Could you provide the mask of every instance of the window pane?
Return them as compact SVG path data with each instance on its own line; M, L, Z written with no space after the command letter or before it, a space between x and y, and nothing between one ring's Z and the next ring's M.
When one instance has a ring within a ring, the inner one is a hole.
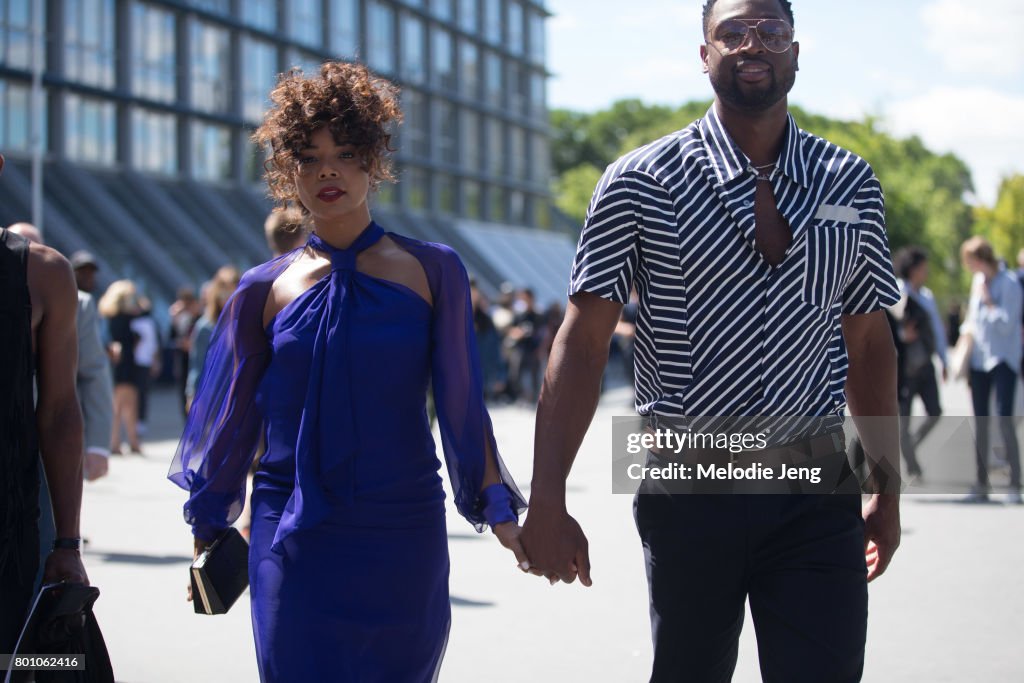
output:
M433 52L434 82L443 89L450 90L455 90L457 84L455 79L453 53L453 45L451 34L447 31L436 27L433 31Z
M517 191L513 191L509 193L509 210L508 221L513 224L521 225L525 223L525 206L526 202L524 193Z
M486 72L485 77L485 99L488 104L494 107L502 107L503 77L502 60L498 54L488 51L485 58L485 68Z
M453 0L430 0L430 8L432 13L441 20L450 21L454 15Z
M452 177L446 174L436 174L436 180L437 200L436 209L441 212L446 213L453 213L455 210L455 184Z
M465 216L469 218L477 219L481 217L481 194L480 183L473 181L465 180L462 182L463 202L463 211Z
M197 122L192 123L192 177L201 180L221 180L231 178L231 132L229 128L222 126Z
M83 97L69 93L65 98L65 140L67 157L72 160L113 166L116 157L115 110L112 102Z
M522 5L516 0L509 0L508 9L508 45L511 52L517 55L522 55L524 51L524 15Z
M387 74L393 73L395 69L394 38L394 13L391 7L387 6L376 0L371 0L368 4L368 63L371 69Z
M191 52L191 73L192 77L191 92L193 106L201 110L211 112L228 112L230 97L229 85L231 81L229 58L229 38L227 30L193 19L190 28Z
M426 208L427 204L428 190L428 176L422 169L413 167L406 169L403 175L403 181L405 185L405 202L407 207L419 209Z
M434 138L435 146L433 158L447 164L456 164L458 160L456 153L456 135L458 123L454 106L447 101L435 99L434 108L435 134Z
M161 102L173 102L176 98L176 71L175 18L173 13L145 3L136 3L132 9L132 91L137 96Z
M507 73L507 78L506 85L508 93L508 109L513 113L519 115L525 115L526 111L527 100L525 90L523 83L524 77L522 71L518 62L510 60L506 63Z
M245 36L242 43L242 99L243 115L246 120L253 122L260 122L269 104L269 95L275 84L278 72L277 49L273 44Z
M529 51L530 57L535 64L544 64L546 53L545 20L544 16L538 13L531 12L529 22Z
M516 126L511 126L509 135L510 155L510 172L512 177L517 180L526 180L527 170L526 136L524 130Z
M461 40L461 66L462 76L460 85L462 93L471 99L476 100L479 96L480 71L479 56L479 49L475 44L467 40Z
M500 44L502 40L502 23L501 0L484 0L484 35L486 40L494 44Z
M466 171L477 172L482 170L480 137L479 132L480 118L478 114L471 110L465 108L461 113L461 124L459 128L461 165Z
M359 32L359 0L330 0L330 16L329 45L332 52L343 57L354 57L359 50L358 36Z
M400 129L403 141L402 145L406 154L421 158L427 158L429 154L429 141L428 128L429 118L427 113L426 98L424 94L415 90L407 89L402 92L402 105L404 116L404 124Z
M401 18L402 41L401 46L401 70L402 76L407 83L420 85L426 81L426 75L424 53L425 42L424 25L422 20L410 14L403 14Z
M322 43L322 23L323 11L320 0L289 0L286 6L286 14L289 30L289 36L297 42L310 47L319 47Z
M29 0L9 0L0 3L0 63L11 68L31 69L31 47L32 43L31 28L31 12ZM45 27L45 3L38 3L43 10L43 24ZM45 46L43 57L45 65Z
M476 34L478 30L479 20L477 5L477 0L459 0L459 27L469 33Z
M164 114L142 109L135 109L132 113L132 164L134 168L144 171L172 175L177 172L177 134L175 116L170 114Z
M505 198L503 189L493 185L488 188L488 218L493 221L500 222L505 221Z
M242 21L247 25L270 32L274 32L277 25L277 4L276 0L247 0L241 4Z
M496 119L489 119L487 127L487 171L494 176L502 176L504 173L503 127L500 121Z
M115 21L114 0L76 0L66 4L65 11L65 75L70 80L103 88L112 88L114 84L115 43L114 39Z
M534 72L529 75L530 81L530 108L532 117L538 119L546 121L547 117L546 102L546 79L543 73L538 72Z

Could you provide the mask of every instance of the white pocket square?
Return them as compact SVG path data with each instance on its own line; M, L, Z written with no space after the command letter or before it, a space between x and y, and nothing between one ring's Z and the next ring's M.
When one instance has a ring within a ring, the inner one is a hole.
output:
M854 207L825 204L819 206L814 220L829 220L840 221L850 223L858 223L860 219L859 213Z

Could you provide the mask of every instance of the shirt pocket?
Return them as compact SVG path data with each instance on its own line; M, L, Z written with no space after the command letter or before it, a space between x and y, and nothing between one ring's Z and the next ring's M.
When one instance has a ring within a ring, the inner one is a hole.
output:
M806 255L801 293L802 302L827 310L839 300L856 265L859 246L859 233L850 223L836 220L815 220L806 232Z

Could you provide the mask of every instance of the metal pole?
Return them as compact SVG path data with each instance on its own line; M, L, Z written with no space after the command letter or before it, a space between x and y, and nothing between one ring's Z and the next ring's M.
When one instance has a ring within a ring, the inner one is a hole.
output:
M32 79L30 107L31 189L32 223L43 233L43 145L42 126L44 114L44 95L42 85L44 44L43 11L44 3L38 0L31 2L31 22L32 44L31 57Z

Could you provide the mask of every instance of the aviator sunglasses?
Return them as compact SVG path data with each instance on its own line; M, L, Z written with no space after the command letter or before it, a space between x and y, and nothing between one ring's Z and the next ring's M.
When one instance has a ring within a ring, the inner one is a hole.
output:
M727 19L716 25L710 32L709 43L724 55L738 51L747 41L751 29L755 30L758 38L764 47L769 51L775 53L782 53L789 49L793 43L794 29L789 23L781 19L752 19L748 20L734 19Z

